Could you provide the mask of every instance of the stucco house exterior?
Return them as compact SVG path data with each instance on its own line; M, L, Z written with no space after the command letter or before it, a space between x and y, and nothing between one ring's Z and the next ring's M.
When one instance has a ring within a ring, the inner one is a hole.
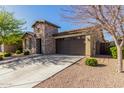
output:
M58 30L60 27L52 23L45 20L38 20L40 21L36 21L32 26L32 27L34 31L32 32L26 32L23 36L23 50L28 50L33 54L37 54L35 53L42 54L60 54L75 55L79 55L94 56L100 53L100 44L105 42L103 34L100 27L99 26L95 26L84 28L76 29L68 31L58 32Z

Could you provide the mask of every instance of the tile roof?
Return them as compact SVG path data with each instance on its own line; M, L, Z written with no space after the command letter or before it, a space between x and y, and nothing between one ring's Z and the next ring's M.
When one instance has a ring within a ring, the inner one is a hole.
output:
M102 31L99 30L102 30L100 26L98 24L97 26L93 26L84 28L82 28L71 30L60 32L53 35L54 37L59 36L70 35L74 34L78 34L83 33L85 35L89 34L93 34L93 33L97 35L101 40L101 41L105 42L104 36Z
M63 35L76 34L84 32L97 30L101 28L98 26L92 26L90 27L82 28L70 30L65 31L54 34L53 36L59 36Z

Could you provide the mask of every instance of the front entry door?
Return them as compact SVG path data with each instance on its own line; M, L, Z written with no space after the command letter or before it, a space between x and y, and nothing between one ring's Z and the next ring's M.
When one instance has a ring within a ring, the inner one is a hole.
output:
M36 52L37 54L41 54L42 52L42 50L41 39L36 39Z

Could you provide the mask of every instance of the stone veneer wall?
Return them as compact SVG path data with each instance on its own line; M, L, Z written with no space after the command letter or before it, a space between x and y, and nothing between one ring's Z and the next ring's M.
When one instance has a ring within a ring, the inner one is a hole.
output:
M41 39L41 43L42 53L45 54L45 24L43 23L37 23L34 28L34 33L36 33L35 43L37 38L38 40L38 38Z
M47 24L45 26L45 54L55 54L56 52L56 42L54 38L53 39L53 34L58 33L58 28L55 27Z
M46 23L37 23L34 28L34 32L36 33L36 39L39 38L41 38L42 52L44 54L52 54L56 53L56 44L55 40L52 35L56 33L58 33L58 28L55 27Z

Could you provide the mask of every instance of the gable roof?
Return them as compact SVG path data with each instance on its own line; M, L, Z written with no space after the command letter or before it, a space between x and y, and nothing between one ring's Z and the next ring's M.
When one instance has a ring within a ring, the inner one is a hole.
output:
M35 22L32 26L33 27L38 23L44 23L48 24L57 28L59 28L61 27L57 25L45 20L39 20Z

